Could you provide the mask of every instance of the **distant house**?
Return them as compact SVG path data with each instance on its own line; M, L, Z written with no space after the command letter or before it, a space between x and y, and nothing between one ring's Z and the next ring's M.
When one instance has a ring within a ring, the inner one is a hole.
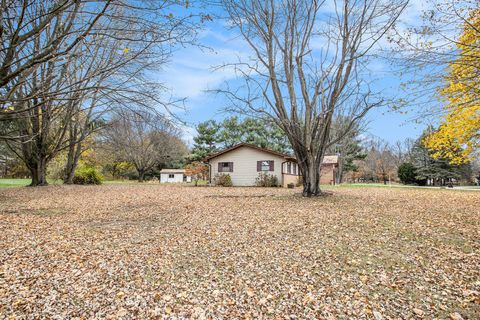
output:
M297 183L301 174L295 157L271 150L262 148L246 143L241 143L232 147L211 155L205 158L205 162L209 163L209 179L211 183L217 174L229 174L232 180L233 186L254 186L256 182L256 178L263 172L276 176L281 186L285 187L291 183ZM324 166L326 175L322 174L321 183L334 183L336 166L333 162L333 158L328 158L329 163Z
M191 176L187 176L184 169L162 169L160 172L160 182L163 183L174 183L191 182Z

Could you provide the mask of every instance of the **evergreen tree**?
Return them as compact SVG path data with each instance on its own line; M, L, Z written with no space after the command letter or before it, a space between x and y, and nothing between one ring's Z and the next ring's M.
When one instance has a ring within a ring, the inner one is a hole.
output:
M252 144L259 147L273 150L285 153L289 153L291 150L288 140L282 130L274 124L264 119L260 119L248 118L241 120L236 116L232 116L219 123L213 120L211 120L201 123L197 126L197 136L194 137L194 146L191 153L187 158L187 162L200 161L208 155L216 152L222 149L229 148L242 142Z
M407 162L400 165L398 169L398 177L403 184L415 184L417 181L417 177L416 179L417 174L416 169L412 164Z
M428 128L416 142L412 149L412 157L411 161L416 170L416 175L417 183L424 185L428 183L435 185L444 185L453 179L458 180L463 179L468 179L469 164L457 165L452 164L449 160L445 158L434 157L433 152L431 151L424 145L425 137L429 135L433 132L433 128Z
M358 160L365 160L367 154L362 146L362 142L360 136L363 130L360 124L356 123L346 136L341 137L340 135L345 131L344 129L350 122L349 118L344 116L337 116L332 125L332 129L331 140L338 140L338 142L330 146L327 150L327 154L335 154L340 156L337 172L337 183L341 183L345 174L348 172L355 172L359 169L357 163Z
M198 134L193 138L194 144L191 153L186 159L188 163L195 161L202 161L204 157L218 150L217 143L218 145L218 132L220 127L218 123L214 120L211 120L198 124L196 128Z

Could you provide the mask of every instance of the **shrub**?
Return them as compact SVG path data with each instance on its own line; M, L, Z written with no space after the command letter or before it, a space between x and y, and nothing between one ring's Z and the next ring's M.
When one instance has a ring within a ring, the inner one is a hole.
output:
M90 167L85 167L87 168L83 168L76 170L73 180L73 183L76 184L84 185L91 184L98 185L102 184L103 178L101 174L95 169Z
M214 182L216 186L230 187L234 186L233 185L231 178L229 174L217 174L214 179Z
M256 179L256 186L261 187L276 187L279 185L278 180L278 178L274 175L262 172L261 171Z
M416 168L410 163L404 163L399 166L398 171L398 176L400 180L403 184L412 184L417 183L416 174Z

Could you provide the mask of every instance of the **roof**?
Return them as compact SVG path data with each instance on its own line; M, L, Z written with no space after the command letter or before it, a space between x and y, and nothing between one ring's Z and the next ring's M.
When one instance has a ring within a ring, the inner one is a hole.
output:
M185 169L163 169L159 172L162 173L183 173L181 174L185 173Z
M337 164L339 161L339 157L336 155L326 155L328 156L324 156L322 163L323 164Z
M241 143L236 145L218 152L206 157L203 161L208 161L214 158L224 154L242 147L247 147L275 155L281 157L285 158L286 160L295 161L296 161L295 157L294 157L290 155L278 152L273 150L262 148L252 144L245 143Z

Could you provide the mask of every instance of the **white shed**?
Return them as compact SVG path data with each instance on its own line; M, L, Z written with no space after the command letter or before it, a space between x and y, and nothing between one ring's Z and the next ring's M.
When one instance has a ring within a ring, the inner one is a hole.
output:
M184 169L162 169L160 172L160 182L163 183L174 183L191 182L191 176L187 176Z

